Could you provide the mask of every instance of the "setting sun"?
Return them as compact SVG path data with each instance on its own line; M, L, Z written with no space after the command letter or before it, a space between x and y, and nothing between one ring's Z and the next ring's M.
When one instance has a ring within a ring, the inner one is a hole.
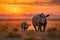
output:
M53 14L57 14L60 15L60 10L59 12L60 8L60 5L59 5L52 1L55 1L53 0L5 0L7 1L3 0L0 0L0 14L4 13L3 14L15 15L16 13L16 15L27 14L37 14L42 12L46 14L48 13L49 15L49 13Z
M0 8L1 9L0 12L4 12L8 14L20 14L25 13L22 11L25 11L25 7L24 9L23 5L14 5L4 4L0 4L1 5Z
M15 6L10 7L9 11L12 13L16 13L14 14L18 13L21 13L22 9L20 8L19 10L18 6L15 5Z

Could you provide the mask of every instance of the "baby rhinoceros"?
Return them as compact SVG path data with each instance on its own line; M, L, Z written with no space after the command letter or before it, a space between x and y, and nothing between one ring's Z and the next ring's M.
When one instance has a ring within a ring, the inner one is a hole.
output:
M31 24L26 23L28 22L23 21L21 24L21 28L23 32L24 29L26 31Z

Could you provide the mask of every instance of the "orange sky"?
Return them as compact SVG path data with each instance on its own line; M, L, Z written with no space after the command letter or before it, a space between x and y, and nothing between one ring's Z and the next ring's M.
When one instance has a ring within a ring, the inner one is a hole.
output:
M60 15L60 6L57 0L56 2L53 0L0 0L0 14L6 14L11 15L15 15L28 14L37 14L43 12L43 13L47 13L50 14L48 13L52 14L56 14Z

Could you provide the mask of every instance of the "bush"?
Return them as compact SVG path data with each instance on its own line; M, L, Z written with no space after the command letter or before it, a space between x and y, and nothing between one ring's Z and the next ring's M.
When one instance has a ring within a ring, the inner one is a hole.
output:
M48 28L47 30L48 32L57 31L57 28L55 27L51 27L53 28Z
M3 31L7 32L8 28L8 26L6 25L2 25L2 31Z
M30 36L31 37L24 38L24 40L39 40L37 38Z
M16 28L13 29L14 32L18 32L18 29Z
M14 37L18 38L22 38L22 35L18 34L19 33L14 33L10 32L9 34L8 32L8 37L11 38L16 38Z
M48 38L57 38L57 33L55 32L48 32L47 35Z

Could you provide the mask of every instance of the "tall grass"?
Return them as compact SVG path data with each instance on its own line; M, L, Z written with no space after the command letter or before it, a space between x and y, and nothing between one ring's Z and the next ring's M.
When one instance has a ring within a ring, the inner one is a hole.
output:
M8 24L4 24L6 25L0 25L1 27L1 31L7 32L8 30Z
M60 31L56 29L58 28L54 27L50 27L52 28L48 28L47 33L47 38L53 40L59 40L60 38Z
M21 35L17 33L11 33L13 32L7 34L9 35L6 37L11 38L22 38L22 35Z
M58 31L57 28L58 27L51 27L47 29L47 32Z

